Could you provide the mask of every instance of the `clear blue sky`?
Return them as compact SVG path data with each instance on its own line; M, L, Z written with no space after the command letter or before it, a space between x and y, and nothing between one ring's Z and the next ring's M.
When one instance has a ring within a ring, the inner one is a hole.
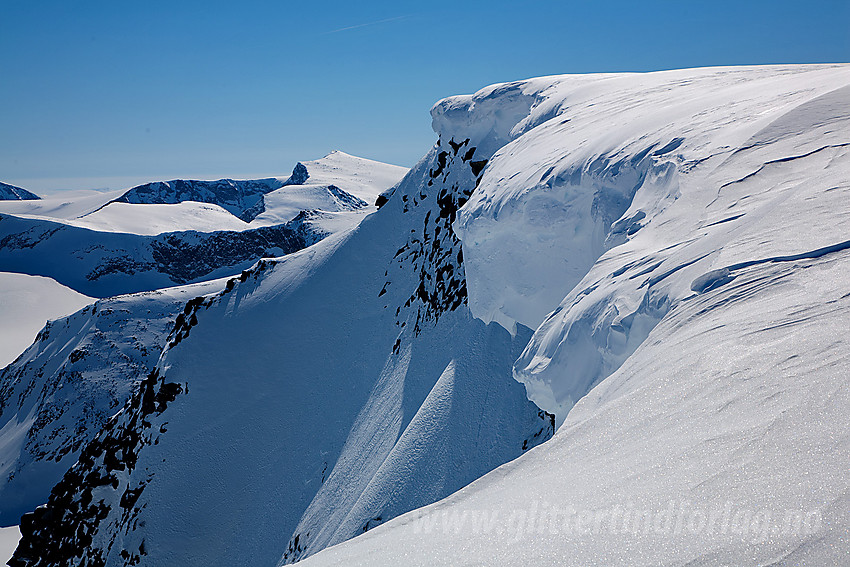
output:
M729 64L850 62L850 0L666 2L605 1L527 3L471 0L435 2L312 2L78 1L0 0L0 179L41 193L67 188L122 188L138 181L182 177L205 178L285 175L297 161L317 158L334 149L402 165L412 165L434 142L428 110L441 97L474 91L491 83L549 74L606 71L638 71Z

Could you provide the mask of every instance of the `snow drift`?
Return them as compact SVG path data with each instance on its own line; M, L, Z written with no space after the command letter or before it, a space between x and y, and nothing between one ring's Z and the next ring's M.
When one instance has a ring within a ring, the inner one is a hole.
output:
M846 272L850 256L850 219L844 206L850 187L850 68L846 66L780 66L686 70L636 75L553 77L495 87L461 100L469 113L495 106L500 93L519 93L531 110L509 130L510 141L496 152L454 227L463 239L471 309L478 316L511 327L518 321L538 328L513 370L534 401L564 421L553 440L438 503L405 515L365 535L309 558L304 565L501 565L505 564L614 565L839 565L846 559L850 474L846 465L850 441L844 417L849 410L846 326L850 307ZM513 109L520 95L512 94L506 105ZM449 99L434 109L459 106Z

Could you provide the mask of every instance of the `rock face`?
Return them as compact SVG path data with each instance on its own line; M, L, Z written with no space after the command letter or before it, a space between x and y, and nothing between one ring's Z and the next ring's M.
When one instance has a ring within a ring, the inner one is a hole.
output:
M38 200L40 197L24 189L8 184L0 182L0 200Z
M242 180L223 179L214 181L176 180L148 183L130 189L115 201L136 204L174 204L186 201L193 201L219 205L240 219L249 222L265 210L263 195L283 186L287 183L275 178L254 180ZM297 170L289 180L296 184L300 177L296 177Z

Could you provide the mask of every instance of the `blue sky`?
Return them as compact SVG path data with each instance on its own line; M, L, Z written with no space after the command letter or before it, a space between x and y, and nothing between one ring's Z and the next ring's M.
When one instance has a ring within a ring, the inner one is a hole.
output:
M669 2L481 2L268 2L168 1L124 2L0 0L0 179L43 193L70 188L121 188L146 180L173 178L255 177L287 174L297 161L317 158L334 149L402 165L412 165L434 142L428 110L439 98L473 91L492 83L549 74L606 71L642 71L707 65L850 62L850 4L849 0Z

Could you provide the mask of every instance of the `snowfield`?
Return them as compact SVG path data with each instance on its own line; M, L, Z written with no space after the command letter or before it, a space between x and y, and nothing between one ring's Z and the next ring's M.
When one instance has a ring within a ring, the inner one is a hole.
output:
M79 451L79 459L53 489L46 505L23 517L14 565L360 565L516 565L774 566L846 564L850 529L850 339L846 338L850 311L850 65L793 65L694 69L641 74L565 75L501 84L438 102L431 111L438 142L404 178L372 200L380 208L359 222L283 258L268 259L183 303L157 357L133 358L148 371L119 412ZM351 205L360 216L365 208L333 192L332 154L310 187L309 162L293 172L300 200ZM58 364L44 339L27 351L37 367ZM15 399L26 399L28 371L17 366ZM266 213L282 188L263 194Z
M38 332L48 320L67 316L95 300L78 293L48 278L11 273L0 272L0 322L0 368L9 364L32 343Z

